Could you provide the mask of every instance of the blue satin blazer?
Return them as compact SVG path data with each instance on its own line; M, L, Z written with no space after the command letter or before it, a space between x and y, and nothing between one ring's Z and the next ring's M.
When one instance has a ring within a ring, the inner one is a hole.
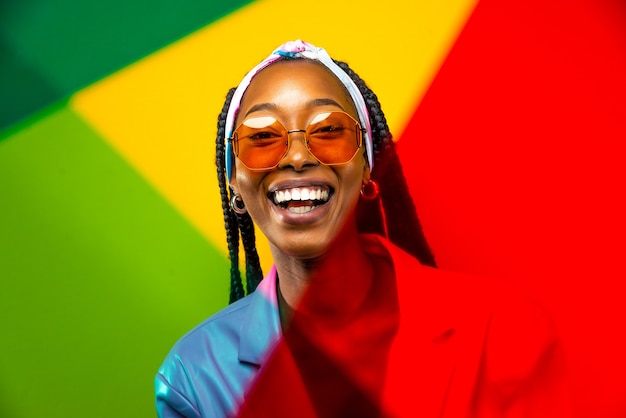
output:
M272 268L253 293L230 305L194 328L176 343L164 361L155 379L156 406L159 417L224 417L235 416L250 382L256 374L268 353L278 342L282 336L276 293L276 269Z

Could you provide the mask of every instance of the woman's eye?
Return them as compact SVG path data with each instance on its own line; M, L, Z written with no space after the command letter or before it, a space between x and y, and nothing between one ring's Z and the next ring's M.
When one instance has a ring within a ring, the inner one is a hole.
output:
M249 136L250 139L253 140L257 140L270 139L277 136L277 135L270 132L258 132Z
M334 132L343 130L344 128L340 126L336 126L330 125L329 126L325 126L320 128L318 131L319 132Z

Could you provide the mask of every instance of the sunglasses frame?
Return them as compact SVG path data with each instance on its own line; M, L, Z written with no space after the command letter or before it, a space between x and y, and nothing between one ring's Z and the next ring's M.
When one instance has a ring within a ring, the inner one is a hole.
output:
M242 125L250 118L244 119L233 132L233 136L227 139L232 145L233 153L245 167L252 171L267 171L275 169L279 165L281 160L286 156L290 149L291 145L291 139L289 134L299 132L303 133L303 138L305 146L310 155L314 157L320 164L330 166L336 166L350 163L356 156L363 147L363 137L367 130L361 127L361 123L345 111L330 111L320 112L314 115L310 120L314 120L318 115L326 113L330 114L335 113L340 113L346 115L355 125L355 133L357 137L358 146L353 155L347 161L338 163L323 163L311 150L309 144L310 141L307 136L306 129L299 129L287 130L283 124L278 119L274 118L277 123L283 128L287 136L287 146L284 152L273 166L260 168L249 167L239 156L239 140L237 136L237 132ZM307 127L311 125L310 122Z

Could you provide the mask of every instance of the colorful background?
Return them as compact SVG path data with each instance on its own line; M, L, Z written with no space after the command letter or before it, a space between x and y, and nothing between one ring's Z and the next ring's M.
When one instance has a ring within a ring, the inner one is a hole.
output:
M566 345L574 407L579 417L626 417L625 299L624 142L626 135L626 4L618 0L506 0L375 1L147 1L7 0L0 5L0 327L0 417L69 417L154 416L152 378L171 345L195 324L228 302L228 264L213 159L216 118L228 88L237 84L244 73L283 41L299 38L325 47L333 57L349 62L378 94L398 142L405 169L427 233L441 267L511 279L550 311ZM264 268L270 265L266 242L258 239Z

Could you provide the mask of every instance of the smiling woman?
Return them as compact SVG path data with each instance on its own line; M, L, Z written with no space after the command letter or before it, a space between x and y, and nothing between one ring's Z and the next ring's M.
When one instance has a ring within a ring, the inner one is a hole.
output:
M353 139L361 134L354 106L341 83L325 68L308 60L289 60L276 63L260 72L251 83L242 99L239 115L243 118L271 117L281 121L286 127L284 139L276 139L283 149L274 155L275 169L265 170L249 169L239 154L229 184L240 195L251 217L267 237L280 277L287 275L278 259L308 260L306 264L324 255L331 243L340 237L351 239L357 236L354 213L361 187L369 181L369 170L360 141ZM295 281L284 281L280 288L284 295L297 294L291 283L299 284L308 280L309 267L299 268L299 263L289 263L297 277ZM328 200L302 200L302 194L309 195L309 191L328 194ZM321 129L329 127L343 134L323 140ZM315 122L324 113L334 115L334 120ZM273 154L263 149L251 151L266 156ZM277 193L282 193L283 201L277 206L275 199ZM338 234L344 229L351 229L353 233ZM322 159L329 162L322 165ZM239 144L247 139L239 139Z
M460 417L567 416L560 378L559 348L549 320L540 309L503 283L438 271L409 194L378 98L345 63L332 60L324 50L300 41L285 43L249 72L237 88L230 91L218 121L217 164L231 264L231 305L197 326L176 344L159 370L155 382L158 415L165 417L239 417L430 416ZM268 239L275 264L263 279L255 245L254 224ZM238 265L240 236L246 255L246 297Z

